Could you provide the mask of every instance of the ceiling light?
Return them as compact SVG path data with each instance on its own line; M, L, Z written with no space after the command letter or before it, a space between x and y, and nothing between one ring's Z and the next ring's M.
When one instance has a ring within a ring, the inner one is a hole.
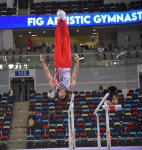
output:
M3 69L3 65L1 63L0 65L0 69Z
M23 37L23 35L19 35L19 37Z
M32 35L32 37L36 37L38 35Z

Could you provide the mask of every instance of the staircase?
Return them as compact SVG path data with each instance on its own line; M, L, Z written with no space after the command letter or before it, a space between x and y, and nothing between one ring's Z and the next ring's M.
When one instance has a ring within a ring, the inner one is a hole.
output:
M27 136L27 122L29 111L29 102L25 101L21 102L15 102L14 105L13 118L12 122L12 126L9 142L8 147L10 150L14 149L14 150L18 149L22 149L26 148L26 142L21 142L24 140L26 140ZM12 142L13 141L15 142Z

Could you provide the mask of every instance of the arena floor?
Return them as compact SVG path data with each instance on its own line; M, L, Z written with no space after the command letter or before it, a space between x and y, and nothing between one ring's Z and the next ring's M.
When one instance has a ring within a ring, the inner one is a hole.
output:
M111 150L142 150L142 146L131 146L125 147L119 146L121 147L112 147ZM98 150L98 148L96 147L84 147L86 148L80 147L82 148L76 148L76 150ZM42 149L45 150L69 150L69 148L44 148L46 149ZM102 147L101 150L108 150L107 147ZM43 150L41 149L35 149L38 150ZM29 149L32 150L36 150L34 149Z

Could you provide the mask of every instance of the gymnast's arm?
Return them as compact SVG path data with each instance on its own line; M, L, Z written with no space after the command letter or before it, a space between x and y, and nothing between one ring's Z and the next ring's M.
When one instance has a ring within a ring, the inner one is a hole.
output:
M71 79L71 88L73 88L75 86L78 72L79 70L79 57L76 53L74 56L75 64L74 68Z
M43 55L41 53L40 58L41 64L44 72L49 81L49 85L52 87L55 87L55 84L52 76L46 64L45 65L45 60Z

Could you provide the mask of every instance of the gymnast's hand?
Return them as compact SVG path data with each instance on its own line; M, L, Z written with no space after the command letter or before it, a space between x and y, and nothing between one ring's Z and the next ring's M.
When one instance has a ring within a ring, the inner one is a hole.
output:
M79 62L79 58L78 54L74 54L74 59L77 64Z
M40 60L43 65L45 62L45 58L44 58L43 54L40 54Z

